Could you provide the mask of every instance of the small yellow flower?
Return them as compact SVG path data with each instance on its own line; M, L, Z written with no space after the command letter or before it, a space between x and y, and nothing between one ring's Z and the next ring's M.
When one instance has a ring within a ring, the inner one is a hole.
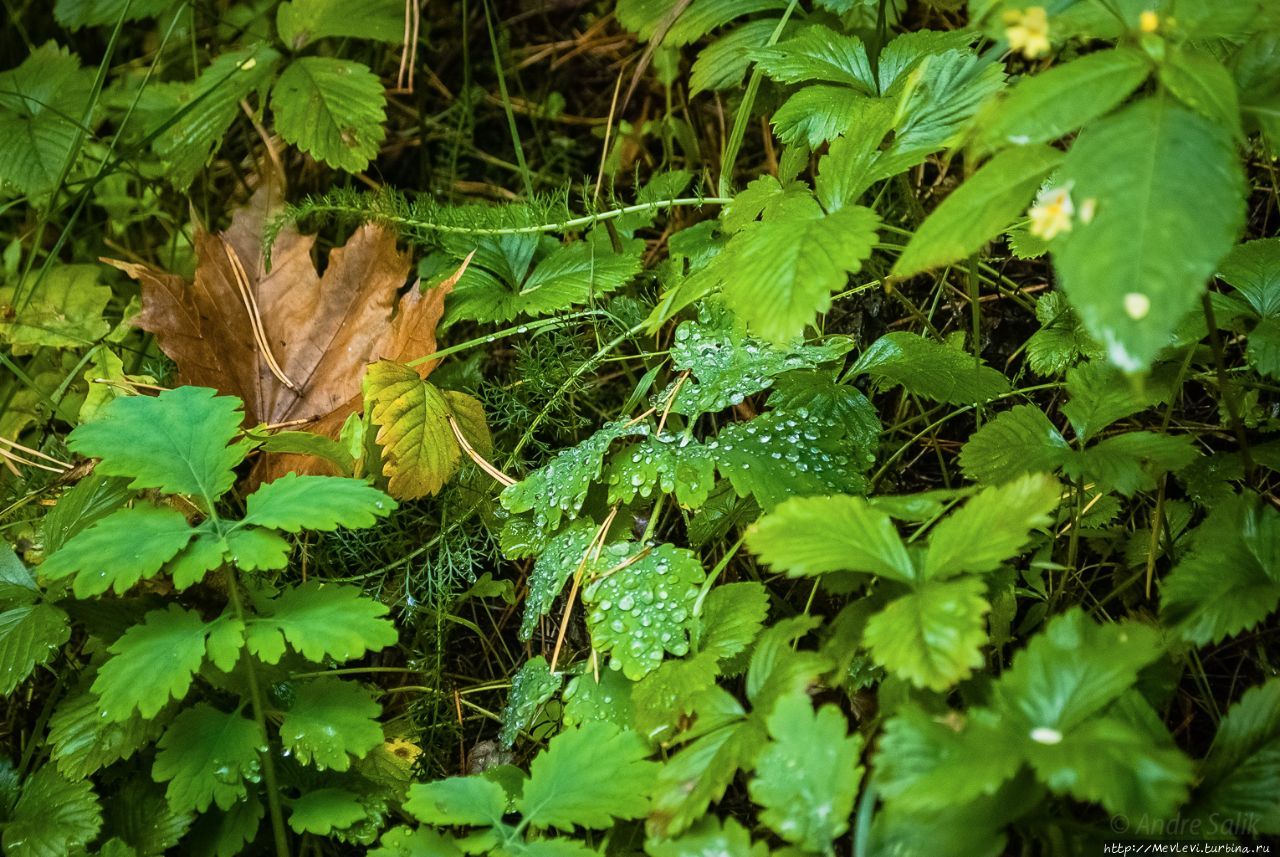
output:
M1043 7L1035 6L1021 11L1011 10L1005 12L1003 18L1005 25L1005 35L1011 50L1021 52L1025 58L1032 59L1046 54L1050 51L1049 26L1047 12Z
M1034 205L1028 212L1031 222L1030 230L1032 234L1045 240L1051 240L1060 233L1070 231L1075 210L1070 194L1070 188L1065 186L1042 191L1037 198Z
M1139 17L1139 27L1141 32L1146 33L1155 33L1160 27L1160 20L1158 14L1152 10L1144 10Z

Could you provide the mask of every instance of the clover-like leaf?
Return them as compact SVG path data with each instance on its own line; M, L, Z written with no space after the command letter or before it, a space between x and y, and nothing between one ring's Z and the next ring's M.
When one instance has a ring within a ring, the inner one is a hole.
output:
M157 782L167 782L166 797L173 810L205 812L214 801L222 810L229 810L246 796L246 780L256 780L259 775L259 747L261 736L257 725L237 712L223 712L201 701L176 717L158 743L159 750L151 773Z
M314 765L318 769L349 770L352 755L360 759L384 740L383 730L377 719L382 707L358 684L333 678L318 678L297 686L291 703L280 724L280 739L285 748L291 751L302 764Z
M689 652L688 633L693 620L692 609L705 575L701 563L692 552L666 544L650 549L625 543L608 546L597 564L601 577L584 589L583 599L590 607L586 620L596 649L611 654L610 667L621 670L629 679L637 680L659 665L667 652L679 656Z

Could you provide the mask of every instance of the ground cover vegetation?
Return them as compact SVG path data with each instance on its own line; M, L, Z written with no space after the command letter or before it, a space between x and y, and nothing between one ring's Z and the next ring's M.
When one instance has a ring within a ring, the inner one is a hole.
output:
M1268 0L409 0L5 0L0 56L0 666L0 846L15 857L369 853L375 857L1096 854L1105 843L1175 838L1258 844L1280 835L1280 511L1280 237L1280 5Z

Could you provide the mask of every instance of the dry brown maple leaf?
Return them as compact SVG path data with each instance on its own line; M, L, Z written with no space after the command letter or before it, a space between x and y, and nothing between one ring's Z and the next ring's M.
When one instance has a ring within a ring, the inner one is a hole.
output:
M360 408L360 386L366 365L380 359L407 362L436 352L436 329L451 282L423 293L416 284L400 295L411 267L408 255L397 251L394 234L383 226L364 225L331 254L323 276L318 274L311 256L314 240L289 227L282 229L273 247L271 271L265 269L261 237L266 223L278 207L279 188L265 181L246 206L236 211L229 229L217 235L199 230L195 236L196 270L194 282L144 264L102 259L141 283L142 310L133 323L155 335L161 350L176 363L179 383L215 388L244 400L247 425L304 422L296 427L335 438L345 419ZM292 470L318 472L324 469L315 459L274 455L254 476L265 480ZM415 368L425 379L437 362L425 361Z

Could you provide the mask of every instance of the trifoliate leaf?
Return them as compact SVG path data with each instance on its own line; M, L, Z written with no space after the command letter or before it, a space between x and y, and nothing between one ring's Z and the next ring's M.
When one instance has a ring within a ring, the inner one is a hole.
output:
M1234 244L1244 213L1244 182L1230 131L1162 97L1141 101L1095 124L1072 147L1057 178L1058 186L1067 190L1075 208L1090 215L1072 219L1069 231L1052 241L1053 260L1060 284L1092 336L1106 347L1110 361L1127 373L1146 369L1202 295L1207 279ZM1183 175L1183 181L1167 182L1168 175Z
M812 211L800 216L794 214L747 225L715 260L724 282L723 296L729 308L763 339L781 343L795 338L831 305L831 294L846 285L848 274L856 273L875 246L879 217L869 209L856 205L823 216L814 202Z
M102 825L102 810L89 780L74 782L65 779L53 765L45 765L29 777L23 785L20 796L6 819L2 840L5 854L17 857L59 857L77 852L97 835Z
M1010 149L998 154L948 196L925 220L913 235L892 269L893 275L905 278L925 270L957 262L975 253L1017 219L1034 197L1043 180L1061 161L1063 154L1050 146L1027 146Z
M999 484L1029 473L1054 472L1066 462L1072 452L1067 442L1039 408L1033 405L1021 405L1000 414L972 435L961 451L959 462L967 477L982 484Z
M937 525L931 534L923 568L924 577L935 579L965 572L990 572L1018 554L1029 541L1032 529L1047 526L1051 521L1049 515L1058 505L1061 487L1050 477L1041 474L1024 476L1003 486L985 489Z
M582 521L570 526L554 537L538 556L529 579L524 613L519 634L520 638L526 641L530 639L540 619L549 613L553 603L571 576L588 562L588 549L592 544L597 528L588 522Z
M140 505L110 514L71 538L41 566L42 574L51 579L58 579L75 574L74 589L77 598L91 598L112 589L118 594L123 594L141 579L153 577L164 564L180 552L196 533L181 512L169 506Z
M266 527L296 533L304 529L330 531L339 527L364 528L372 526L378 517L384 517L397 507L395 501L363 481L323 476L301 476L291 473L262 486L246 499L247 512L242 524Z
M383 617L390 611L385 605L364 596L358 588L309 582L286 590L276 599L264 607L261 615L249 621L247 640L250 652L269 663L276 663L283 652L283 640L287 641L301 655L311 661L320 662L327 658L342 662L361 657L368 651L376 651L395 643L398 637L394 624Z
M869 448L875 437L850 437L845 434L845 425L836 417L820 419L802 407L793 412L771 411L749 421L729 424L706 446L715 458L718 470L731 484L740 497L752 496L766 510L791 497L845 493L863 493L868 486L863 473L874 459Z
M581 241L559 247L548 254L526 275L527 266L537 242L517 242L528 251L518 257L516 266L491 264L478 254L454 287L446 315L446 324L460 320L509 321L521 315L538 317L585 303L621 288L640 271L644 242L638 239L624 240L622 253L616 253L593 241Z
M34 668L49 661L70 637L70 624L64 611L50 604L38 603L15 607L0 613L0 695L7 696L30 675Z
M810 851L828 852L834 839L846 830L862 773L859 762L862 746L860 735L848 736L845 718L833 704L814 711L806 694L799 694L780 699L767 721L771 743L762 750L756 764L756 777L749 783L750 798L762 807L761 820L782 838Z
M474 826L491 826L500 824L507 808L507 795L498 783L480 776L454 777L428 783L417 783L411 786L403 809L425 824L447 826L463 825Z
M1009 383L1003 374L963 352L910 333L898 332L882 336L864 351L850 370L851 375L869 375L887 387L900 385L910 392L934 401L956 404L981 403L1010 391Z
M339 0L292 0L279 6L276 17L277 31L282 41L293 50L297 51L317 39L333 37L367 39L397 45L403 40L404 10L397 0L375 0L360 7L359 14L351 15L351 9Z
M759 634L769 610L769 592L760 582L740 582L717 586L710 591L703 605L700 622L695 626L694 647L700 652L707 652L722 661L734 657L747 649Z
M152 771L153 778L158 782L167 782L166 797L171 808L179 812L191 810L203 812L215 801L222 810L229 810L246 795L246 780L256 782L259 775L259 745L262 739L257 725L237 712L225 713L202 701L178 715L158 743L159 750Z
M47 197L53 190L74 147L93 82L93 72L81 69L78 58L51 42L35 49L19 66L0 73L0 183L17 188L21 193L39 199Z
M715 481L715 461L704 445L681 433L664 432L660 435L652 435L620 449L613 454L606 472L610 502L630 503L637 496L650 498L655 488L675 496L678 503L687 508L697 508L706 502Z
M51 757L65 777L74 780L84 779L116 761L129 758L139 750L152 744L162 731L165 724L163 719L147 719L136 713L119 722L103 719L97 696L87 692L69 698L59 705L50 721L49 743L53 746Z
M910 556L890 517L885 513L871 507L859 496L791 498L752 525L747 531L747 544L766 564L795 576L820 574L835 571L863 571L904 582L914 581L918 574Z
M1272 545L1280 532L1280 513L1252 496L1234 496L1215 506L1205 520L1192 534L1191 550L1161 582L1161 617L1165 624L1180 638L1201 646L1217 642L1255 626L1274 611L1280 602L1280 568Z
M1135 48L1118 48L1113 50L1098 51L1024 77L1005 98L980 115L977 127L979 145L991 149L1009 145L1020 146L1051 141L1077 130L1092 120L1109 112L1127 98L1150 74L1151 62L1143 52Z
M615 818L628 819L643 817L648 812L648 794L658 765L645 759L649 751L637 735L603 722L594 722L563 732L551 739L546 750L537 756L530 766L530 777L516 805L527 823L540 827L552 827L571 832L575 826L597 829L610 828ZM600 765L591 760L609 759L609 765Z
M863 638L875 661L891 673L920 687L941 691L968 677L983 664L982 646L987 642L987 624L984 617L991 607L984 595L986 587L983 581L968 577L944 582L931 581L920 585L915 591L893 601L867 622Z
M208 628L199 614L170 603L167 609L150 611L142 623L131 626L108 650L113 656L102 665L92 688L99 698L102 712L110 722L127 720L136 708L145 718L153 718L171 697L180 700L187 694L193 676L204 660Z
M332 167L355 173L363 171L377 154L385 135L385 96L380 79L361 63L329 57L309 56L291 60L273 86L271 101L276 129L285 140Z
M793 83L818 81L848 85L869 95L877 95L877 85L867 50L860 38L840 34L824 26L814 25L803 30L795 37L780 42L774 47L761 49L755 53L757 68L772 79L784 83Z
M1202 781L1198 788L1195 803L1203 815L1238 818L1257 818L1259 832L1274 834L1280 829L1280 813L1271 797L1280 786L1280 680L1273 679L1247 691L1222 720L1203 767Z
M279 726L281 744L296 756L302 764L312 765L318 769L347 770L351 763L350 757L364 758L368 751L384 742L383 730L377 719L382 707L357 683L331 678L318 678L296 686L292 702Z
M414 368L388 360L380 360L367 368L363 384L365 400L371 404L371 419L378 427L377 442L383 449L383 473L389 478L388 490L400 499L413 499L436 494L458 469L463 454L448 421L452 413L448 400L435 386L423 380Z
M293 831L300 834L307 833L328 836L335 830L349 827L367 816L368 812L357 795L345 789L333 788L321 788L304 793L290 803L289 825Z
M559 691L563 683L563 675L552 674L545 658L540 655L528 660L513 677L506 706L502 715L502 727L499 734L499 739L504 747L511 748L520 732L530 727L537 713L547 701Z
M522 481L505 489L501 496L502 505L510 512L517 513L536 510L535 517L539 530L555 530L566 516L570 521L577 516L591 483L599 479L605 454L613 441L622 437L646 434L648 429L641 424L632 425L622 419L604 425L589 438L576 446L562 451L546 465L530 474Z
M633 724L635 713L632 698L633 684L620 673L610 670L601 670L598 678L589 671L572 679L562 693L564 722L566 727L598 721L607 721L620 728L628 728Z
M1157 635L1151 628L1134 622L1096 624L1077 607L1053 619L1017 656L996 685L997 708L1035 742L1051 743L1120 696L1133 685L1139 671L1161 655Z
M700 321L685 321L677 327L670 354L673 366L678 370L691 372L692 376L681 383L671 406L673 412L691 416L719 411L742 403L745 397L773 386L775 377L791 370L812 368L823 363L839 360L850 348L849 340L838 338L819 345L794 344L778 348L749 335L735 335L726 317L714 322L705 318ZM658 397L664 402L671 396L669 392Z
M60 265L52 268L32 294L28 294L25 304L12 318L0 321L0 341L9 342L14 354L22 355L34 353L39 347L70 348L87 348L107 333L110 327L102 315L112 294L110 287L100 284L98 267L93 265ZM15 286L0 287L0 305L14 308Z
M1018 745L1005 734L997 717L986 709L974 708L965 717L952 712L947 720L936 719L917 707L905 707L889 720L879 744L877 778L880 792L892 806L910 811L932 811L963 804L979 796L994 794L1006 780L1014 776L1022 763Z
M77 453L101 459L96 471L105 475L130 477L133 489L157 488L165 493L192 495L209 506L234 484L234 469L243 459L248 448L242 443L230 444L237 434L243 417L239 398L219 396L208 388L183 387L162 392L156 397L139 396L118 398L105 406L100 420L78 426L68 437L68 446Z
M688 633L693 621L692 609L705 576L701 563L691 551L664 544L652 549L625 543L608 546L596 563L597 573L603 575L584 589L583 600L590 608L586 618L593 644L600 652L611 654L610 668L621 669L630 680L638 680L661 663L666 652L680 657L689 651Z

